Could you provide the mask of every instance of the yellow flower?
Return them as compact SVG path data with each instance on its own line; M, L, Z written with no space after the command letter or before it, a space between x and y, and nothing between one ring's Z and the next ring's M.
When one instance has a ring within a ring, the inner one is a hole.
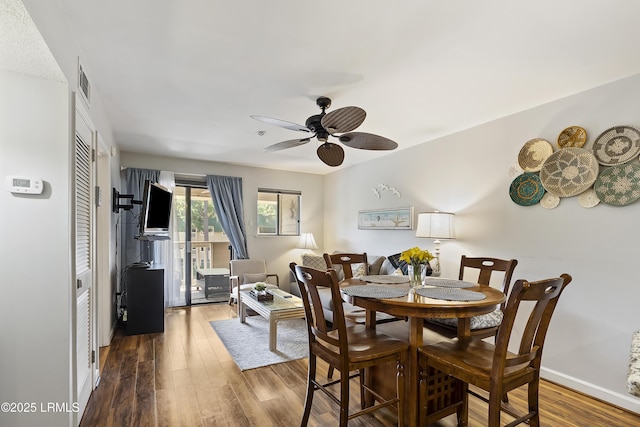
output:
M425 264L429 261L435 257L427 250L423 250L417 247L414 247L409 249L402 252L400 257L400 261L401 260L413 265L418 264Z

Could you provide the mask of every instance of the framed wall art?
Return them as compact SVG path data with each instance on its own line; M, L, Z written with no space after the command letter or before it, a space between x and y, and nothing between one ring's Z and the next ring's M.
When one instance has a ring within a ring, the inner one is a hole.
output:
M358 229L373 230L412 230L414 226L414 208L411 206L409 207L382 209L362 210L358 211Z

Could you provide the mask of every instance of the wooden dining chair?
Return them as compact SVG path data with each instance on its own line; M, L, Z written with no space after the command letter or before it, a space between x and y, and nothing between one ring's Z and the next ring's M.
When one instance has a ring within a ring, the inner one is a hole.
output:
M420 372L420 402L428 402L433 388L442 386L433 383L449 378L456 379L455 384L447 384L448 387L459 387L462 395L460 400L447 409L449 413L457 412L459 426L468 426L468 393L489 402L487 427L499 427L501 410L505 410L516 419L509 426L516 425L526 421L532 426L539 427L539 409L538 396L541 360L545 339L552 315L562 292L572 279L567 273L558 278L554 278L533 282L518 280L514 285L504 311L504 318L497 334L495 344L489 343L478 337L462 337L446 340L419 348L418 353ZM528 413L521 416L506 408L502 408L502 400L505 393L526 384L528 388ZM521 309L530 308L528 319L521 336L517 353L508 352L510 339L518 339L512 336L513 326L517 315L522 316ZM429 414L427 408L421 407L421 425L434 421L433 416L442 417L448 413ZM489 393L488 399L472 391L467 387L471 384ZM534 305L526 304L520 305L524 301L531 301Z
M332 254L324 253L323 257L328 268L334 268L340 265L344 273L344 279L349 279L354 277L353 265L358 264L362 265L361 270L362 275L368 275L368 262L366 253L342 253Z
M399 425L403 424L404 388L404 364L408 347L408 343L389 337L363 325L347 326L345 321L340 290L335 270L331 269L325 272L291 263L290 267L296 277L305 310L309 343L308 377L304 413L301 423L302 427L306 426L309 420L315 390L323 391L329 398L340 406L339 426L346 426L349 420L381 408L396 405ZM364 369L392 361L397 363L396 386L396 398L385 399L364 383ZM340 372L340 379L322 383L316 379L317 361L318 356ZM327 324L318 291L319 286L329 287L331 291L332 303L334 307L333 321L330 328ZM360 378L361 410L349 415L349 381L356 377ZM378 403L365 408L365 392L374 397ZM338 384L340 389L338 398L330 387Z
M503 273L503 278L501 286L501 290L508 296L513 274L518 261L514 259L506 260L496 258L482 257L466 257L464 254L461 259L459 274L459 280L465 280L470 281L489 287L493 273L499 272ZM502 320L505 302L500 307L493 312L483 315L470 318L471 327L471 335L481 337L490 337L495 335ZM446 337L452 338L458 335L458 318L452 318L450 319L429 319L425 326ZM470 275L474 279L469 279Z

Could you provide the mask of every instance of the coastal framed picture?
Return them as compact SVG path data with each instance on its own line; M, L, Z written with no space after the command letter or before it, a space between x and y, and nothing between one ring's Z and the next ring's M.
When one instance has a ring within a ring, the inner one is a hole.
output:
M414 227L414 209L412 205L409 207L383 209L361 210L358 213L358 229L371 230L412 230Z

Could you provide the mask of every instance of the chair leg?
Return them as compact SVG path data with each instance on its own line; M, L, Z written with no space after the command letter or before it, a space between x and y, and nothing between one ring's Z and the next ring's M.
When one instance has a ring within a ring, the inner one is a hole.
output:
M361 409L364 410L366 406L365 403L365 387L364 389L365 383L365 369L360 369L359 371L359 375L360 395Z
M303 417L301 421L301 427L306 427L308 423L312 406L313 397L315 389L314 383L316 376L316 358L314 355L310 355L308 363L308 371L307 386L305 403Z
M489 399L488 422L488 427L500 427L501 407L501 402L503 397L503 393L499 385L490 386Z
M349 397L349 371L345 368L346 372L340 371L340 424L339 422L340 427L347 427L348 419Z
M528 384L528 402L529 412L534 414L532 418L529 421L529 425L533 427L539 427L540 423L539 422L539 379L537 379L532 382Z
M405 356L402 352L397 363L397 379L396 384L397 390L396 390L399 401L397 404L398 422L399 427L404 425L404 405L405 401L404 396L405 378L404 374L405 368Z
M456 387L461 387L462 404L458 408L456 412L458 424L458 427L468 427L468 412L469 404L468 383L461 381L457 381Z
M334 367L331 365L330 364L328 369L327 376L327 377L331 379L333 377L334 371Z

